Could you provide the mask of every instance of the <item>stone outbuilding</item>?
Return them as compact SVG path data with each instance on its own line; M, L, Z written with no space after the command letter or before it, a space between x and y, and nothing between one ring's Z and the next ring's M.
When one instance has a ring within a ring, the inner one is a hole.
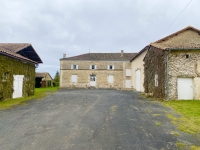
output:
M87 88L91 87L98 88L108 88L121 89L125 88L130 89L132 88L132 82L131 84L132 77L131 64L130 60L137 54L135 53L125 53L122 49L121 53L88 53L72 57L68 57L67 59L65 54L64 57L60 59L60 88Z
M31 44L25 43L0 43L0 100L4 100L13 98L24 97L32 95L34 95L35 72L35 68L37 67L39 63L43 63L39 56L34 49Z
M53 78L51 76L48 72L36 72L35 79L35 88L45 87L49 87L53 86Z
M190 26L185 28L153 43L151 43L147 53L144 59L145 64L144 71L145 76L144 83L145 93L149 93L153 95L153 97L160 98L168 100L169 99L200 99L200 30Z

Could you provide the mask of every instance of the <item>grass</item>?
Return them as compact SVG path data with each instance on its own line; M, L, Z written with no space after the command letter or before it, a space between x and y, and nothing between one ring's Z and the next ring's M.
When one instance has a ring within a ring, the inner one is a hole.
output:
M176 116L171 113L168 112L167 115L172 121L174 124L178 126L178 129L184 132L193 134L200 133L200 101L196 101L192 100L190 101L173 101L163 102L165 106L172 108L176 113L181 114L181 116Z
M162 125L161 122L157 122L156 120L155 125L157 126L161 126Z
M177 149L181 149L185 148L186 144L178 142L177 141L176 146L179 148Z
M0 109L4 109L9 108L16 105L25 105L26 103L26 101L33 99L40 99L44 97L57 91L58 89L58 87L49 87L45 88L36 88L35 90L35 94L32 96L22 98L12 99L7 100L0 102Z

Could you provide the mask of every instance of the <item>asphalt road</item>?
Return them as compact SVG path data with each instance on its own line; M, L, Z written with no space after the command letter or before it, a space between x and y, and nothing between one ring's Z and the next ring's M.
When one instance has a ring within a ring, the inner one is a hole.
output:
M176 144L178 142L187 142L188 144L192 144L193 139L187 135L179 132L169 121L166 116L166 112L171 111L170 109L164 107L157 102L153 102L140 97L138 93L130 91L104 90L60 90L60 91L41 100L33 100L28 102L27 105L16 106L6 110L0 110L0 149L5 150L156 150L177 149ZM181 135L179 136L174 135L177 131Z

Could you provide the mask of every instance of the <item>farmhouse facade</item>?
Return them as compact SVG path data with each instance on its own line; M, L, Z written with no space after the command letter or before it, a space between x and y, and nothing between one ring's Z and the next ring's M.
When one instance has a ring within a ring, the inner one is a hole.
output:
M179 31L157 41L153 43L151 43L147 53L144 59L145 64L144 71L145 76L144 83L145 93L151 93L154 97L158 98L175 99L200 99L200 89L199 91L200 85L200 30L190 26Z
M38 55L35 51L31 44L11 43L1 43L0 46L0 80L0 100L2 100L21 97L29 96L34 94L35 73L35 67L40 63L42 63L42 61Z
M63 88L87 88L91 87L100 88L110 88L119 89L128 88L132 88L131 81L132 79L131 74L131 65L130 60L137 54L135 53L124 53L122 49L121 53L89 53L77 56L71 57L66 58L64 54L64 58L60 59L60 87Z

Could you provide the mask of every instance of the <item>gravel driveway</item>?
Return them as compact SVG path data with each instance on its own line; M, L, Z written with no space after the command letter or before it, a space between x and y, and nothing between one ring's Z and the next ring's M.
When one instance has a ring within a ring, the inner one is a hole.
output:
M153 102L140 97L138 93L130 91L104 90L94 90L61 90L41 100L33 100L28 102L27 105L16 106L9 109L0 111L0 149L5 150L89 150L155 150L176 149L176 142L187 142L191 144L186 135L177 131L175 127L170 122L166 117L166 112L171 110L163 107L157 102ZM179 136L175 136L176 131L181 135Z

